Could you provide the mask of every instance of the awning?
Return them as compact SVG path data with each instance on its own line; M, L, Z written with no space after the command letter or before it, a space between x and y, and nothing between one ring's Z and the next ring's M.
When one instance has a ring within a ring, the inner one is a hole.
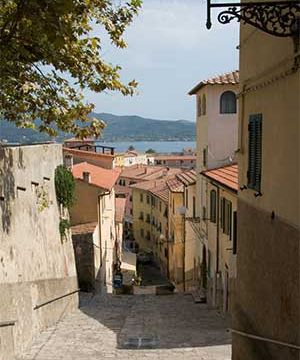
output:
M136 254L128 251L123 251L122 253L121 270L126 270L136 272Z

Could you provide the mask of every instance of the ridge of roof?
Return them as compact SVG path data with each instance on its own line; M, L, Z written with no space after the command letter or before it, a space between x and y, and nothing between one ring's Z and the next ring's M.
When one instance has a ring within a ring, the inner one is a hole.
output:
M236 192L238 191L238 165L236 164L230 164L232 165L228 165L217 168L212 169L201 172L201 174L227 187Z
M192 170L185 171L176 175L177 178L186 186L192 185L196 183L197 177L196 171L194 169L190 169Z
M239 70L235 70L235 71L228 72L223 74L212 77L201 81L187 93L190 95L193 95L197 93L203 86L208 85L214 85L239 84Z
M120 174L120 170L116 168L114 169L106 169L86 162L82 162L77 164L73 166L72 171L74 177L79 180L83 181L83 172L89 172L91 176L91 180L90 180L89 184L94 185L103 189L111 191L117 180Z

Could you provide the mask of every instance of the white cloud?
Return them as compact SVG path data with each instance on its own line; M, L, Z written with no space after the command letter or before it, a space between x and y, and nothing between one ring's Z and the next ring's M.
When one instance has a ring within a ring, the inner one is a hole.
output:
M196 0L144 0L143 9L138 17L126 32L126 39L129 47L125 50L115 50L105 44L104 51L106 59L123 67L123 74L125 81L134 78L140 83L140 95L131 99L123 98L118 95L96 95L88 94L89 99L96 103L96 110L117 113L136 114L144 116L160 118L180 118L193 119L194 107L193 100L185 94L196 83L202 79L212 75L236 69L238 61L238 53L235 48L238 41L238 24L222 25L217 24L216 14L212 14L213 27L210 31L205 28L206 16L206 5L204 1Z

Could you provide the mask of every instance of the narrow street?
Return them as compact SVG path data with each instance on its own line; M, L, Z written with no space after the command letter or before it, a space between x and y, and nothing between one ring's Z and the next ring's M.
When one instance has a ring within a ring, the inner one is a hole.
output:
M229 325L228 320L216 311L207 308L206 304L195 304L190 295L173 294L175 295L157 296L153 295L115 296L108 295L95 297L91 299L83 298L80 309L67 316L56 325L39 335L30 351L18 360L70 360L137 359L165 359L180 360L184 359L195 360L229 360L231 353L231 341L230 334L225 330Z

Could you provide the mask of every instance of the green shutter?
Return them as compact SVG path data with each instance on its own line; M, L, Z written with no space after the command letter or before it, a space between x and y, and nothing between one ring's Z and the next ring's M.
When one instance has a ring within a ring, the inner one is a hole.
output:
M254 115L250 115L249 119L248 130L248 137L249 141L248 146L248 170L247 174L248 180L248 187L255 190L260 191L261 187L261 179L262 157L262 114L256 114Z

